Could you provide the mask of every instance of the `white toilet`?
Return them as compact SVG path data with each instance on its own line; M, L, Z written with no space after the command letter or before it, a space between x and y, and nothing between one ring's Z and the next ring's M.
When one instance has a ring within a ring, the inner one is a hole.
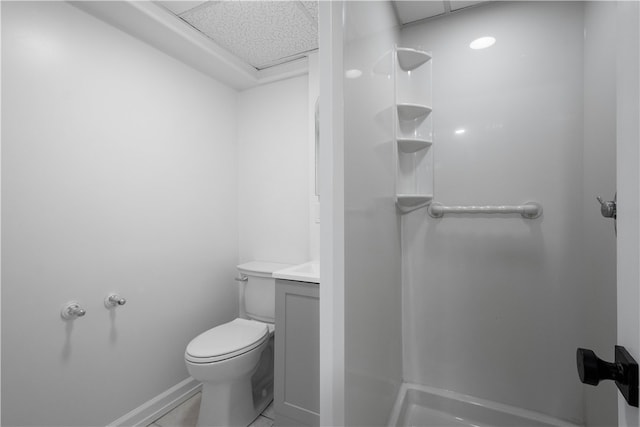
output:
M247 426L263 411L273 398L273 343L275 304L275 281L272 277L273 272L290 266L286 264L254 261L237 266L240 276L240 295L241 315L245 314L248 319L240 318L213 328L199 335L188 344L185 353L186 366L191 376L203 384L200 410L197 427L225 426Z

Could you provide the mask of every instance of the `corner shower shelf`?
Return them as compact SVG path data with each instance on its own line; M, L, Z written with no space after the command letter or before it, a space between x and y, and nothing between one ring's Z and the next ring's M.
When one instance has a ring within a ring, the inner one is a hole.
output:
M401 212L405 213L427 205L431 202L433 198L433 194L397 194L396 197L397 201L397 205Z
M398 118L403 121L409 121L428 116L431 113L432 109L426 105L414 104L403 103L399 103L397 106Z
M433 156L432 143L433 127L430 104L432 100L431 81L432 72L431 55L427 52L412 48L395 46L394 80L396 119L394 125L396 170L395 175L395 197L398 213L405 214L427 206L433 201Z
M413 153L429 147L432 145L432 141L424 139L412 138L398 138L397 141L399 151L403 153Z
M410 71L415 69L427 62L431 59L431 56L426 52L410 48L397 48L398 61L401 68L406 71Z

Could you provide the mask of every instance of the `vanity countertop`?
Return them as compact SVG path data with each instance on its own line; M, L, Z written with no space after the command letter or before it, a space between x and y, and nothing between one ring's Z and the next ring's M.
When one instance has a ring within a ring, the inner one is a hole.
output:
M306 263L297 265L279 270L273 272L273 277L277 279L281 279L313 283L320 283L320 267L318 261L312 261Z

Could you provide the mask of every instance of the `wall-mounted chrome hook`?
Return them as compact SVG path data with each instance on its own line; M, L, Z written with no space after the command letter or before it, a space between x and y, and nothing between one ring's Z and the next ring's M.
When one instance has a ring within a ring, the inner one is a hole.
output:
M616 202L617 194L613 201L603 201L602 197L597 196L596 198L601 206L601 213L603 217L608 218L612 218L617 219L617 209Z
M70 301L63 306L61 310L61 317L65 320L72 320L76 318L84 316L86 314L86 310L83 309L77 301Z
M111 294L110 294L105 298L104 303L105 307L109 309L114 307L121 306L125 304L126 304L126 299L123 298L117 294L113 293Z
M596 199L600 203L601 207L601 213L603 217L608 218L613 218L614 222L614 229L617 235L617 191L614 197L614 201L604 201L601 197L597 196Z

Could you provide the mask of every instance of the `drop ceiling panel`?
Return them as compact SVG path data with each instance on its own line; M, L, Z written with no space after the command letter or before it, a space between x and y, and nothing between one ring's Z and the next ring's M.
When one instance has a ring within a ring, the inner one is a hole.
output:
M317 28L317 3L313 1L213 1L189 10L178 16L225 48L256 68L261 69L296 58L307 52L317 49L318 45Z
M394 3L400 22L404 24L439 15L445 13L445 5L443 1L395 1Z
M312 24L317 28L318 19L319 11L319 4L317 0L311 1L300 1L301 5L303 6L311 20Z
M487 0L475 1L453 0L450 3L451 10L453 11L470 6L476 5L482 3Z
M487 2L489 0L444 0L440 1L430 0L400 0L398 1L394 0L393 4L396 10L398 19L402 25L428 18L445 14L464 8Z
M163 6L168 9L175 14L178 15L207 2L202 0L196 1L186 1L188 0L181 1L175 0L177 1L160 1L159 3Z

